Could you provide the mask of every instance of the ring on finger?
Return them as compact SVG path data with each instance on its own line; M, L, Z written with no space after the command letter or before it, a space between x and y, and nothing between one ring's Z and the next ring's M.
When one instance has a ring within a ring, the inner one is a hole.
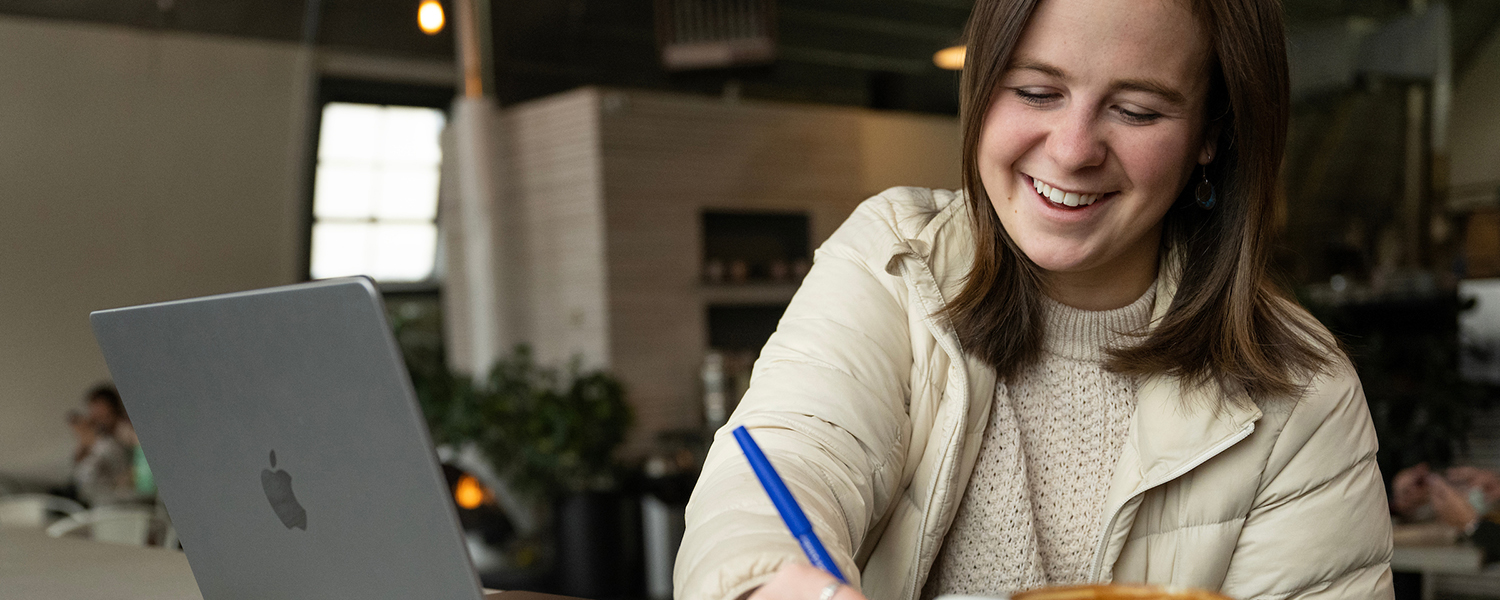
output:
M834 580L825 586L821 591L817 600L832 600L833 597L844 584L838 580Z

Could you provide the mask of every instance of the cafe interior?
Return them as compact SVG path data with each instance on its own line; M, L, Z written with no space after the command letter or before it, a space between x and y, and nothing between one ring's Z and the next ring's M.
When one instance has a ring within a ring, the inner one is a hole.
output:
M892 186L962 188L959 88L968 0L0 0L0 314L9 315L0 331L0 598L205 598L153 473L150 441L129 434L129 389L121 404L88 318L92 311L361 275L375 281L430 436L473 567L484 587L590 598L669 600L686 505L711 438L748 388L752 367L823 243L864 200ZM1500 64L1500 3L1489 0L1286 0L1292 109L1273 264L1280 282L1343 342L1364 384L1386 484L1408 467L1500 469ZM1429 512L1392 516L1397 598L1500 598L1500 561ZM106 486L81 475L96 436L118 437L122 468ZM1478 488L1462 490L1481 514L1500 505Z

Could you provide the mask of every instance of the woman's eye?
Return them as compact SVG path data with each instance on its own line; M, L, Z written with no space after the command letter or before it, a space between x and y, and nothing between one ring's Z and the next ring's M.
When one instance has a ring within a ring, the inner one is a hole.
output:
M1018 88L1013 91L1023 102L1033 105L1044 105L1057 98L1059 94L1048 92L1030 90L1021 88Z
M1153 122L1162 116L1157 113L1137 111L1133 111L1122 107L1116 107L1116 110L1125 121L1134 124L1148 124Z

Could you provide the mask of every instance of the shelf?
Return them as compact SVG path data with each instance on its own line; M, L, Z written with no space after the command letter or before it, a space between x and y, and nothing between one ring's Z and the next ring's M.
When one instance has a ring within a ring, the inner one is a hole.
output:
M789 303L801 283L796 282L773 283L761 283L731 284L705 284L700 288L702 300L708 305L769 305L784 304Z

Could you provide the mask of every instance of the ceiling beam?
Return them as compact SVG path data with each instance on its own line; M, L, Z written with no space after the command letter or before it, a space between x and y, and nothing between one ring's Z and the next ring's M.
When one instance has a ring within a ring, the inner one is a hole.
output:
M777 8L779 18L792 22L823 27L857 31L933 42L942 45L947 45L960 37L962 31L955 28L918 24L900 20L856 15L848 13L794 7L784 5Z
M908 74L924 74L937 70L931 60L913 59L865 54L796 46L779 45L777 49L777 59L793 62L871 71L881 71Z

